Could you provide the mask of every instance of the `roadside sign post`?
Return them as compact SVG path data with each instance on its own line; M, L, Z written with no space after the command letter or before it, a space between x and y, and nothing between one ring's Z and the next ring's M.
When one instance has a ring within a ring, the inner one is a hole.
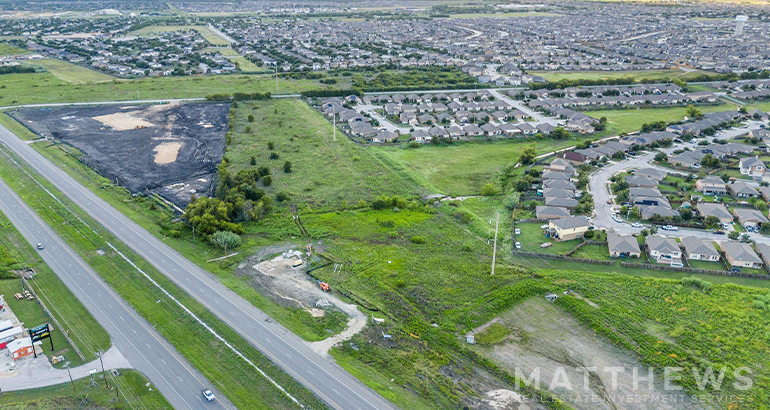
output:
M34 357L36 358L36 352L34 348L34 343L41 340L45 339L49 339L51 344L51 351L54 352L54 347L51 335L51 329L49 324L47 323L30 329L29 332L33 350Z

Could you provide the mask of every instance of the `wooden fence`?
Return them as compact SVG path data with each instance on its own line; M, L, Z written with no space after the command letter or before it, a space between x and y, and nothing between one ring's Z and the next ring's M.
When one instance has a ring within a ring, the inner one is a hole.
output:
M674 267L665 264L635 263L625 262L621 261L620 264L624 267L631 267L658 270L674 271L687 273L702 274L737 277L770 280L770 275L764 275L745 273L740 273L729 271L704 269L684 267Z

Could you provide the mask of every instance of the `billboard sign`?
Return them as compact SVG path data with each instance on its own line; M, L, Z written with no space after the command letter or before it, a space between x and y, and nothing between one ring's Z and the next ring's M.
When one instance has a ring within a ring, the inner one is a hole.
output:
M32 341L35 342L43 339L50 338L50 328L48 323L41 325L36 327L29 330Z

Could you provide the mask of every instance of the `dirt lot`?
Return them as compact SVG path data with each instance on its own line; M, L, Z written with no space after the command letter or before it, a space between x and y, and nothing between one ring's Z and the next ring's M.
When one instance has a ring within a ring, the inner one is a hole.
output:
M577 409L594 410L602 409L654 410L707 408L702 404L694 405L680 392L667 392L663 390L662 372L652 389L646 381L638 382L638 388L634 389L632 369L638 367L640 377L648 377L647 368L638 362L631 353L619 349L543 298L535 298L525 301L491 322L505 326L510 332L503 341L488 347L476 345L480 352L513 373L517 367L529 376L534 369L540 370L541 388L547 389L554 380L561 382L566 379L567 383L556 386L551 390ZM625 369L617 373L617 383L613 389L611 367L620 367ZM476 329L479 335L489 324Z
M213 188L216 169L224 154L230 104L195 103L189 104L38 108L22 109L9 113L38 135L60 140L79 149L84 154L82 161L109 179L117 181L134 193L149 191L159 193L177 205L185 206L192 194L203 195L210 194Z
M364 328L367 323L367 317L353 304L346 303L341 300L333 293L328 293L321 290L318 283L305 273L306 263L302 261L303 252L299 252L299 248L293 245L288 244L264 247L256 254L248 258L237 267L236 274L249 277L251 285L265 296L269 297L277 303L287 306L297 307L307 311L314 317L321 317L332 311L337 310L345 313L348 318L346 327L343 331L328 338L311 344L312 349L325 356L332 347L341 342L349 339Z

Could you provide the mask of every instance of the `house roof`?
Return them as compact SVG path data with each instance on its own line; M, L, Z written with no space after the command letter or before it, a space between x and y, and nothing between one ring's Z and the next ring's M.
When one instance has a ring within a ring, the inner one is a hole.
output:
M758 195L758 192L753 188L743 182L738 181L728 186L731 191L735 194Z
M741 158L740 163L740 168L745 169L745 168L756 167L760 167L765 168L765 164L760 160L756 157L749 157L745 158Z
M611 232L607 234L607 240L610 253L616 252L619 253L640 253L640 248L636 238L630 235L621 235Z
M561 206L569 208L573 208L578 205L578 201L574 199L570 198L558 197L546 197L545 200L546 205L551 206Z
M586 216L578 215L580 216L572 216L554 220L550 222L559 229L574 229L584 227L588 227L590 224Z
M694 236L690 236L682 239L681 243L682 243L689 254L694 254L712 256L719 256L718 252L711 241L703 240Z
M762 261L754 251L749 244L736 242L722 241L720 244L725 253L731 256L733 260L745 262L761 263Z
M768 222L768 219L758 210L754 209L738 208L733 209L733 214L741 221L760 223Z
M672 238L665 237L658 235L648 235L645 240L645 244L646 243L650 250L656 250L661 253L667 254L671 254L680 251L679 246L676 241Z
M697 210L705 217L713 215L717 217L721 220L727 220L725 219L733 220L733 215L729 211L724 204L718 203L710 203L702 202L697 204Z
M539 219L557 219L570 216L570 212L567 208L552 206L544 206L536 206L536 217ZM553 216L555 218L549 218Z

